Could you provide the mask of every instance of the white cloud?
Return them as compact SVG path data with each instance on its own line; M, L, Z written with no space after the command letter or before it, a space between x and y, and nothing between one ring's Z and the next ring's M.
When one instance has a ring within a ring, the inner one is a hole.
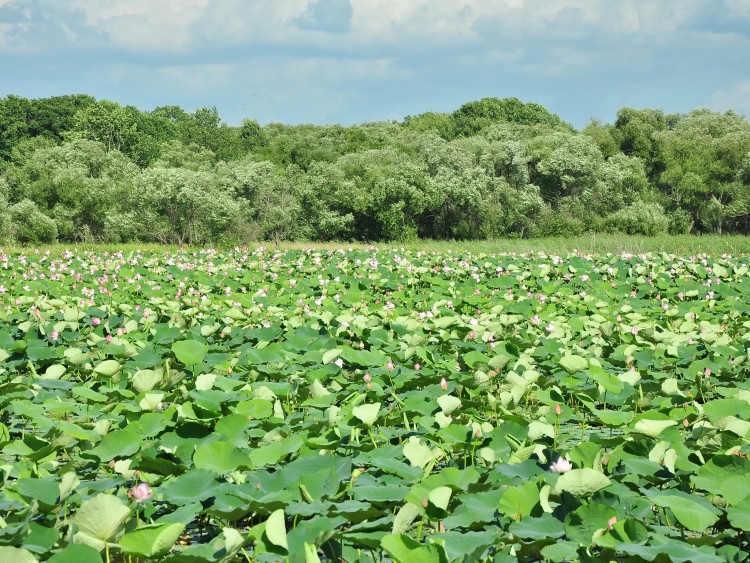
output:
M199 22L209 0L136 0L101 2L92 2L88 0L75 0L71 5L85 15L85 25L107 35L115 46L136 50L149 50L154 49L170 51L179 51L189 46L192 42L192 27Z
M733 16L745 18L750 18L750 0L726 0L725 5L728 10L730 15Z
M190 108L216 104L223 116L227 110L264 119L334 121L366 120L436 108L447 110L484 95L515 96L531 101L561 104L550 109L573 121L576 113L610 118L622 104L635 104L681 111L711 103L716 107L734 107L748 111L747 88L746 54L750 48L750 0L67 0L0 0L0 65L6 88L23 96L29 67L40 85L34 92L65 88L102 97L116 95L118 101L149 106L178 103Z
M711 101L711 107L717 111L735 110L750 117L750 78L741 81L736 82L727 87L715 92Z

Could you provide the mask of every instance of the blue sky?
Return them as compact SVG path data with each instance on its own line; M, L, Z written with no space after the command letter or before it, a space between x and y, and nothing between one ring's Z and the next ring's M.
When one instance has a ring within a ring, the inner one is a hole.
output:
M429 111L453 111L466 102L488 96L513 97L541 104L579 128L593 118L612 123L623 106L661 108L670 113L705 107L722 112L730 108L750 116L750 0L0 0L0 96L14 94L32 98L80 92L149 110L161 105L179 105L190 111L202 106L216 106L225 121L235 126L248 117L262 122L345 124L394 119Z

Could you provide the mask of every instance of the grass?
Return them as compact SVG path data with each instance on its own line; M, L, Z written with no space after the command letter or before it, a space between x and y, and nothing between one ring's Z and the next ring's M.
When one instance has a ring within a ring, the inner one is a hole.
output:
M750 237L744 236L694 235L662 236L651 237L604 234L587 234L574 237L566 237L527 239L504 239L473 241L448 241L420 240L404 242L370 243L340 242L256 242L247 244L252 248L260 246L283 249L299 249L308 248L324 250L344 248L400 248L433 252L469 252L473 254L518 253L543 252L549 254L566 254L575 250L587 254L608 254L662 252L681 255L707 254L717 256L724 254L735 256L750 255ZM138 244L123 244L62 243L37 247L8 246L2 249L13 254L32 251L36 249L58 253L66 249L91 250L99 252L129 252L138 250L154 252L175 250L182 247L176 245Z

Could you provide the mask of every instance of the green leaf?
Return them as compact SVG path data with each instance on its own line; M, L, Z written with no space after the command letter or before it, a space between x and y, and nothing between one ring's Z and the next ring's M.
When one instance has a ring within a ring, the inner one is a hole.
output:
M132 386L139 392L145 392L150 391L161 382L163 377L161 373L148 369L136 372L132 379Z
M570 373L573 373L585 370L589 365L588 361L583 357L576 355L569 354L561 357L559 363L564 369Z
M288 550L286 527L285 520L285 514L283 509L278 509L271 513L266 522L265 532L270 542L274 545L282 548Z
M631 518L623 520L619 520L604 534L594 538L594 543L603 547L617 548L620 544L640 544L645 543L649 538L649 531L643 524Z
M140 435L129 430L116 430L105 435L97 446L88 452L97 457L103 462L107 462L116 457L126 457L130 456L138 451L140 447L142 439Z
M37 563L37 560L32 553L25 549L21 548L5 546L0 546L0 561L11 563Z
M60 535L57 529L53 527L47 527L32 521L29 525L29 535L24 538L23 543L23 547L31 552L42 555L47 553L59 542Z
M417 467L424 468L430 461L434 459L434 455L431 449L427 446L421 443L420 439L415 436L411 436L403 448L403 453L413 467Z
M324 353L322 359L322 364L329 364L337 358L342 354L343 350L339 348L336 348L329 350Z
M184 341L173 342L171 349L178 361L185 365L196 365L202 363L205 358L208 351L208 346L200 342L193 340L184 340Z
M633 430L654 438L658 436L666 429L677 425L677 422L672 420L639 419L634 425Z
M449 415L455 410L461 406L461 400L458 398L451 395L441 395L437 400L438 404L445 415Z
M721 513L719 510L687 498L675 495L666 494L652 497L651 499L654 504L661 507L668 508L672 511L679 522L685 527L695 531L703 531L717 522Z
M234 410L238 414L243 415L251 419L261 419L270 418L273 414L273 402L265 399L256 398L238 403Z
M565 519L565 528L567 537L580 545L586 547L590 546L595 536L599 530L606 530L611 518L616 516L616 511L611 507L595 503L583 504L574 511L568 514Z
M48 478L44 479L22 478L17 481L16 490L19 494L27 498L37 500L40 504L50 508L57 504L60 492L59 484L53 479Z
M317 548L314 544L310 544L305 541L304 545L305 563L321 563L320 559L317 552Z
M505 490L500 500L498 511L509 518L517 521L526 516L530 515L533 509L540 502L539 490L538 483L531 481L524 485L516 487L511 487Z
M529 517L523 518L520 521L512 522L507 530L517 537L535 540L540 540L548 538L559 538L565 535L565 529L563 523L549 514L544 514L540 517L533 518Z
M130 510L117 496L101 493L96 496L83 502L73 518L76 532L74 536L74 543L84 543L100 551L104 549L106 543L114 542L123 531L125 523L130 516Z
M742 530L746 532L750 532L750 496L746 496L744 500L736 506L732 507L727 510L727 517L731 525L735 528Z
M447 510L452 494L452 488L445 486L439 486L428 493L428 501L437 507L443 510Z
M102 558L97 550L90 546L82 544L70 544L60 551L54 554L48 561L48 563L102 563Z
M64 375L67 370L66 366L59 364L54 364L49 366L41 377L43 379L57 380Z
M197 445L193 457L193 461L197 469L207 469L219 475L226 474L239 468L250 464L249 450L241 450L228 442L221 441L217 441L206 444Z
M197 501L204 501L216 494L219 486L215 479L214 473L205 469L194 469L161 486L160 489L162 495L165 500L175 505L189 505Z
M403 534L390 534L383 537L381 541L381 547L392 557L394 561L414 563L447 563L447 558L443 546L435 543L424 545Z
M360 420L364 425L370 426L377 420L381 405L381 403L374 403L372 404L365 404L354 407L352 411L353 416Z
M105 360L100 363L94 368L94 372L98 374L103 375L107 377L112 377L123 368L117 360Z
M553 490L554 494L560 494L564 491L568 492L574 496L579 498L589 496L595 492L608 486L612 483L604 474L596 470L589 468L573 469L561 475L558 479Z
M556 563L567 561L573 561L578 559L578 544L570 541L561 541L544 547L541 551L541 555L547 559Z
M156 558L165 555L175 544L184 530L186 525L179 523L158 523L143 526L123 535L119 542L122 550L125 553L147 558Z
M414 521L421 513L420 507L412 503L405 503L399 510L394 518L392 529L392 534L401 534L407 532Z

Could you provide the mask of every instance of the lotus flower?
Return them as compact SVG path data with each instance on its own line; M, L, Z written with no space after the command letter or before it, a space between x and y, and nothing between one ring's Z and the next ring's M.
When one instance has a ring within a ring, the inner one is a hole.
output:
M555 473L559 473L561 474L571 470L573 468L571 463L567 460L561 457L559 457L557 461L552 463L550 467L550 470Z
M137 485L128 491L128 496L134 500L138 504L140 504L147 500L151 499L153 497L153 493L148 484L144 482Z

